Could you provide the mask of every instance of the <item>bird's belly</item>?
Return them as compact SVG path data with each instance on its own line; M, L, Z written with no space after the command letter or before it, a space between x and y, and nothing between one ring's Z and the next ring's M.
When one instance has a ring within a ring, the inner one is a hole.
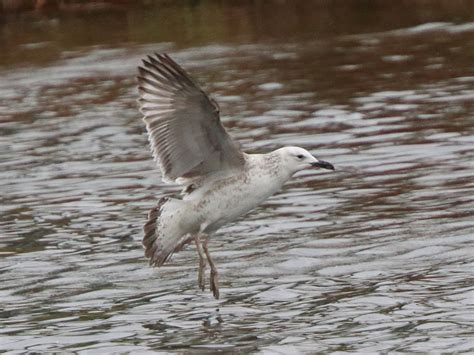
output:
M244 214L248 212L257 206L278 190L283 185L274 181L271 185L264 179L252 179L224 185L209 192L202 201L202 211L204 218L203 224L205 227L204 232L213 232L222 226L235 220Z

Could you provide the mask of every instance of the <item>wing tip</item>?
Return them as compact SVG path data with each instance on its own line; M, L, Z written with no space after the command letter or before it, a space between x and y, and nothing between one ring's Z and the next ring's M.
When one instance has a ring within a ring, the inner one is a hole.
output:
M142 240L142 244L145 249L145 257L149 258L149 264L152 266L156 266L158 267L164 264L171 254L166 251L159 242L158 227L159 219L161 215L163 206L169 199L168 197L164 197L159 200L157 205L149 211L147 221L143 228L144 232L144 236Z
M194 87L199 88L199 87L185 70L166 53L162 53L154 52L153 55L148 55L142 59L142 66L138 66L139 70L146 71L148 68L152 72L147 73L156 79L156 74L160 77L159 81L183 89L187 87Z

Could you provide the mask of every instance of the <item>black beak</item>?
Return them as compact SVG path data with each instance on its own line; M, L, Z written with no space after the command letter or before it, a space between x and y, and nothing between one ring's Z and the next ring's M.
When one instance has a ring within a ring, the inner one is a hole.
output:
M310 164L314 167L325 168L323 169L333 170L333 171L335 170L334 166L330 163L325 161L320 160L317 162L312 163Z

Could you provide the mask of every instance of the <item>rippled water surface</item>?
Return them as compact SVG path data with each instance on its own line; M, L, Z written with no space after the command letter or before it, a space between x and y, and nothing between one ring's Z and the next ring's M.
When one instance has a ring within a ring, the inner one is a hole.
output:
M3 24L3 57L0 63L0 351L86 351L90 353L141 351L257 351L268 353L330 351L473 352L474 292L474 14L463 8L435 9L416 8L402 17L403 8L352 9L272 2L259 6L204 2L190 7L168 6L163 11L132 9L120 14L55 15L24 20L9 17ZM135 69L145 54L165 50L192 73L219 102L226 127L248 152L262 152L285 145L300 145L336 166L336 172L304 172L252 213L217 233L209 246L220 271L221 300L197 289L197 254L191 245L161 269L148 268L140 243L146 214L160 196L177 191L175 187L163 184L148 151L147 137L136 106ZM152 25L155 14L164 21Z

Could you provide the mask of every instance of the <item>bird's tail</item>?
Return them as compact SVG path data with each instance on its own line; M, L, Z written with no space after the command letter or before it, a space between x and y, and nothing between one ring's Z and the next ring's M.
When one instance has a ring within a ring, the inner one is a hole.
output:
M157 266L161 266L170 258L173 253L181 248L185 242L189 240L189 226L182 222L184 218L181 218L187 214L186 201L163 197L159 201L156 207L152 208L149 212L147 221L144 227L144 236L142 243L145 249L145 256L150 259L150 265Z

